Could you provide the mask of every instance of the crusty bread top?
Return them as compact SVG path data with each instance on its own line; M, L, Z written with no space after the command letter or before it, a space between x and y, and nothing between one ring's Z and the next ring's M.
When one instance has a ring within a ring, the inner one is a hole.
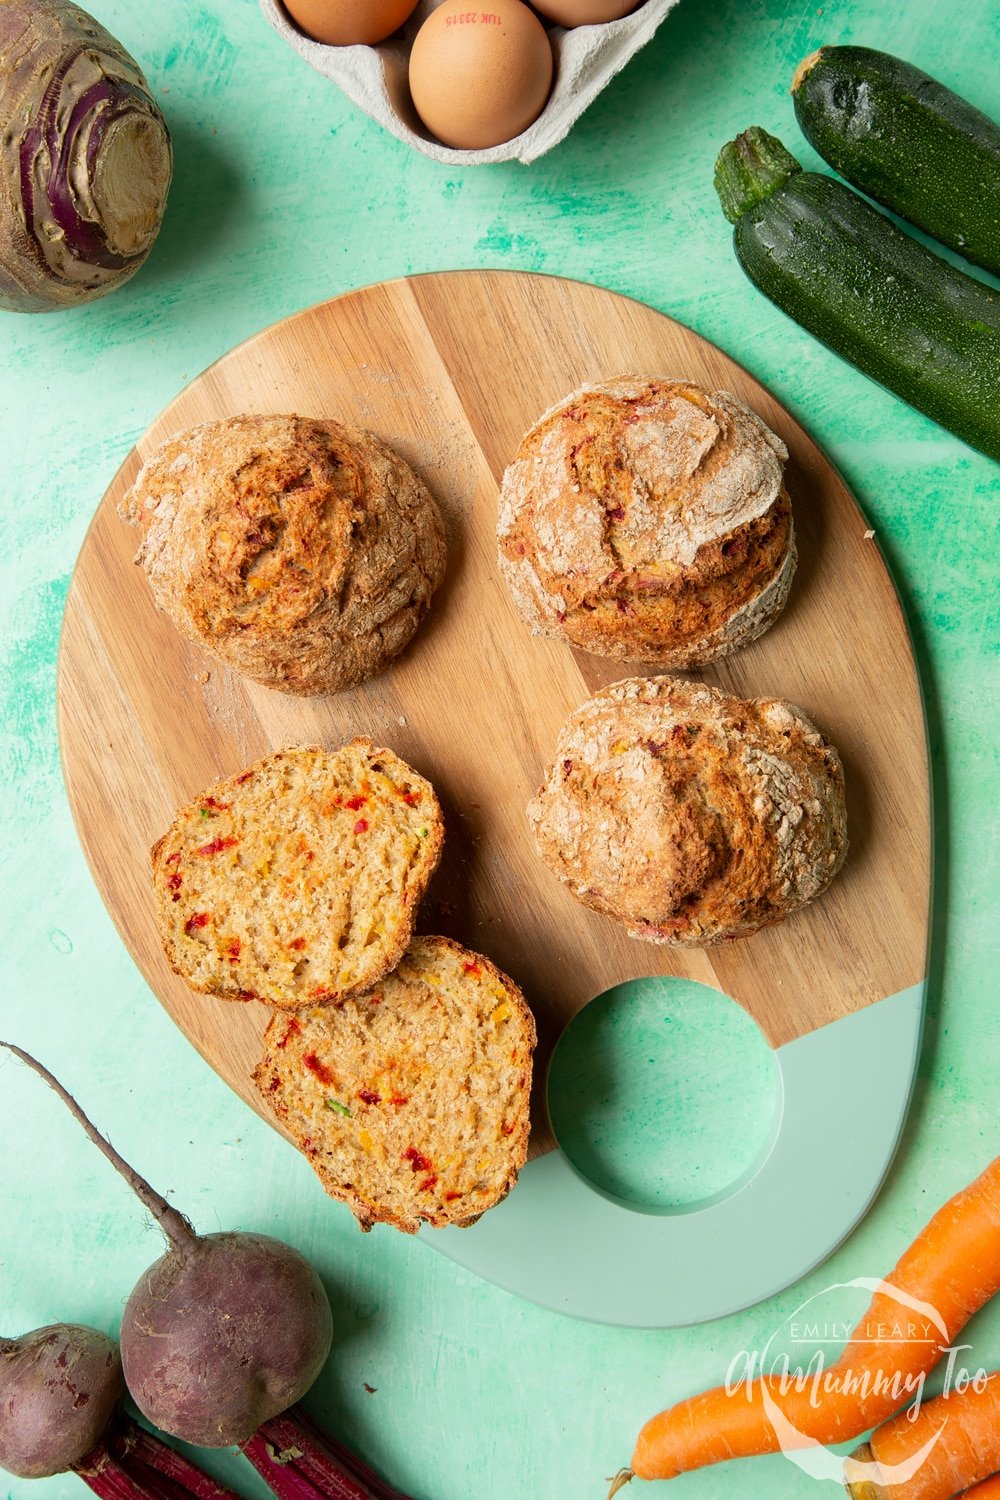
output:
M798 708L777 700L743 701L703 685L664 677L619 681L588 700L567 719L543 786L528 811L542 857L585 905L624 922L631 936L676 945L698 945L747 934L780 920L818 895L841 867L847 848L843 771L837 752Z
M404 460L368 433L327 420L247 415L205 424L170 438L149 458L119 506L122 516L142 531L136 561L144 567L156 602L188 637L249 677L287 692L313 694L340 691L377 672L409 642L445 570L443 523L432 497Z
M527 1155L534 1021L517 986L488 960L443 937L415 937L397 969L369 992L337 1005L286 1016L274 1015L265 1035L263 1058L254 1075L259 1091L311 1161L329 1194L348 1203L364 1230L378 1220L415 1233L423 1220L435 1226L469 1224L507 1193Z
M444 827L434 788L392 752L360 738L332 753L315 747L284 749L214 786L179 811L152 853L157 920L168 961L193 989L228 999L258 998L278 1008L296 1008L324 1003L365 989L396 965L410 940L419 902L440 857Z
M782 480L787 449L754 413L727 392L707 392L684 380L627 376L583 386L546 412L525 436L502 481L498 517L499 563L521 615L537 633L562 638L597 654L667 666L693 665L723 655L762 633L786 601L795 559L790 505Z

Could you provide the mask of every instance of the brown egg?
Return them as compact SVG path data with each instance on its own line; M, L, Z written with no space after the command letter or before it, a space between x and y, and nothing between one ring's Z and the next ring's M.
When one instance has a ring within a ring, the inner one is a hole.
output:
M534 7L540 14L564 27L573 27L607 22L620 19L636 9L638 0L533 0Z
M292 19L304 33L318 41L333 45L374 44L388 37L406 21L416 7L417 0L282 0Z
M445 144L460 149L490 148L516 137L536 119L544 107L552 84L553 58L547 34L537 17L519 0L445 0L424 22L414 41L409 64L410 89L417 112L429 130Z

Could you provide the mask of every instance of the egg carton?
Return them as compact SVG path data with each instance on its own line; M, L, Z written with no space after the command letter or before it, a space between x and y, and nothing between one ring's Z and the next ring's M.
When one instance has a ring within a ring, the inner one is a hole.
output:
M445 146L430 135L415 112L408 85L408 58L413 39L422 22L442 0L422 0L405 26L389 40L377 46L360 45L336 47L320 43L303 35L292 23L279 0L260 0L262 11L276 31L315 70L337 84L352 101L398 138L438 162L468 165L514 160L529 164L561 141L581 114L610 81L652 36L678 0L646 0L634 12L615 22L572 28L548 27L555 59L555 84L544 111L528 129L512 140L489 149L459 150Z

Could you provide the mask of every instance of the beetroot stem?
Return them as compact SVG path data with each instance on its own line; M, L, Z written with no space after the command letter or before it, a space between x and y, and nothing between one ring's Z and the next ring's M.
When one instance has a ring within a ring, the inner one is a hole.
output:
M240 1500L235 1492L223 1486L125 1415L120 1415L99 1445L74 1470L87 1486L105 1500Z
M300 1466L304 1454L296 1443L276 1443L259 1432L240 1446L241 1450L279 1500L369 1500L369 1494L348 1475L334 1470L323 1477L321 1483L316 1483Z
M408 1500L341 1444L320 1430L297 1404L280 1415L265 1422L252 1439L241 1445L241 1449L280 1500Z
M30 1054L14 1044L0 1040L0 1045L17 1057L43 1079L61 1099L92 1142L100 1149L154 1217L173 1249L182 1254L190 1249L198 1239L187 1218L173 1207L136 1171L124 1160L111 1144L95 1127L72 1096L45 1066Z

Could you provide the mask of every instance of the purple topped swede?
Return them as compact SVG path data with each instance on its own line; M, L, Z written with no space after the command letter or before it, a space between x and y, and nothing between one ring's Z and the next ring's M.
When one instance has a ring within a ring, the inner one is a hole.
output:
M173 167L168 128L136 62L96 20L68 0L0 0L0 307L20 311L46 311L69 307L105 294L132 276L148 255L160 227Z

